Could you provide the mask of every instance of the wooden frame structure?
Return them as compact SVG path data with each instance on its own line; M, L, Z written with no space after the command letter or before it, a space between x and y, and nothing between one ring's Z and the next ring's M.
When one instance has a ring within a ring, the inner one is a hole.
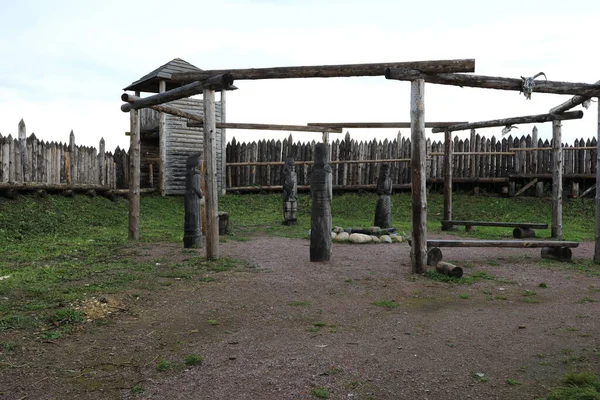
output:
M486 81L485 87L506 90L521 90L508 78L485 79L479 76L460 75L456 72L474 72L475 59L409 62L291 67L203 71L172 74L173 81L194 81L187 85L128 103L121 107L122 111L131 113L132 177L130 184L130 238L135 239L139 238L139 120L138 109L153 106L203 92L205 104L204 124L207 191L206 195L207 219L207 238L206 255L207 259L219 258L218 237L218 200L216 188L214 132L216 128L214 104L214 90L232 90L234 80L343 77L358 76L385 76L389 79L411 80L411 104L412 186L412 241L411 256L413 273L424 273L426 266L427 244L426 231L425 146L424 91L425 82L434 82L439 76L452 79L458 76L461 81L453 81L447 84L462 86L474 86L479 82ZM600 98L600 85L576 84L557 82L544 85L540 82L535 91L550 93L570 94ZM554 122L557 135L560 138L560 122ZM554 153L560 156L560 146ZM553 113L558 121L560 117Z
M553 109L547 114L517 118L489 121L444 128L434 128L432 132L445 132L445 179L444 220L451 219L451 196L452 190L451 161L451 131L482 127L505 126L509 124L553 121L553 152L554 158L553 191L552 236L556 238L562 238L562 171L561 120L582 118L583 113L566 116L565 111L589 99L600 95L600 82L593 84L586 84L562 82L534 81L535 92L561 94L573 94L577 96ZM385 75L387 79L412 81L413 104L420 90L415 88L426 82L459 86L477 87L504 90L523 91L523 80L506 78L459 74L430 74L420 71L404 69L387 69ZM411 251L414 272L425 272L420 268L424 263L422 243L427 242L425 230L420 222L420 217L415 221L415 213L425 213L423 203L420 198L426 195L420 191L416 190L417 184L413 183L413 228L412 237L413 249L418 245L419 249ZM417 155L413 154L413 180L418 179L423 180L422 175L425 167L424 163L416 164L414 158L420 158L426 153L422 150L421 154ZM600 202L600 190L597 190L596 247L600 258L600 212L597 207ZM420 116L411 112L411 118L413 122L412 132L415 137L424 140L420 135ZM600 137L600 121L598 136ZM599 173L596 179L600 179Z

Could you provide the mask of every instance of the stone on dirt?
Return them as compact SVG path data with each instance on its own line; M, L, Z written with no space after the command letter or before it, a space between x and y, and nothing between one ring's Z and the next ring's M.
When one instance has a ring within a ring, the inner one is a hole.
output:
M392 243L392 240L390 236L388 235L383 235L379 238L382 243Z
M346 232L341 232L336 236L335 240L339 242L345 242L349 241L349 238L350 234Z
M369 243L372 241L372 237L369 235L357 233L351 233L349 237L349 241L353 243Z

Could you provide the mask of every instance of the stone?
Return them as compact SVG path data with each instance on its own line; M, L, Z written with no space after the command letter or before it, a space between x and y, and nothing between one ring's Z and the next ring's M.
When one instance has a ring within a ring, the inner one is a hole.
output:
M349 241L353 243L361 244L362 243L369 243L372 241L372 237L369 235L358 233L351 233L349 237Z
M396 243L400 243L403 242L403 237L399 235L394 235L396 236L391 236L392 241Z
M342 233L340 232L344 232L344 229L342 227L336 226L333 231L337 234Z
M379 238L382 243L392 243L392 238L388 235L383 235Z
M341 232L339 233L338 233L335 239L338 242L345 242L349 241L349 238L350 234L346 232Z
M332 231L331 234L331 239L334 240L335 240L335 239L337 235L336 233Z
M371 239L373 243L380 243L381 241L379 237L375 236L371 236Z

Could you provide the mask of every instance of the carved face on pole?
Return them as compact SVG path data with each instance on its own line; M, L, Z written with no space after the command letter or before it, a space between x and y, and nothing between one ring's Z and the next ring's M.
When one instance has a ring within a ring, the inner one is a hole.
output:
M318 143L315 145L314 154L314 167L317 168L323 168L328 161L328 146L322 143Z
M283 171L284 175L295 172L295 161L293 158L289 158L285 160Z

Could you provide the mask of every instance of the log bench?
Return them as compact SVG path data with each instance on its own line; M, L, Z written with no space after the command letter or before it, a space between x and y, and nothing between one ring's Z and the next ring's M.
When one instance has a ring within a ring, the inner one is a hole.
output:
M535 241L507 240L451 240L442 239L438 240L427 240L427 264L434 266L442 259L442 253L439 247L493 247L516 248L541 248L541 258L552 259L562 261L570 261L572 257L572 253L571 248L575 248L579 246L579 242L567 241L539 240Z
M513 238L526 238L535 237L535 233L534 229L548 229L548 224L540 223L503 222L483 221L469 221L447 220L441 220L442 230L451 230L453 226L458 225L465 226L465 232L472 232L474 226L510 227L514 228L513 233Z

